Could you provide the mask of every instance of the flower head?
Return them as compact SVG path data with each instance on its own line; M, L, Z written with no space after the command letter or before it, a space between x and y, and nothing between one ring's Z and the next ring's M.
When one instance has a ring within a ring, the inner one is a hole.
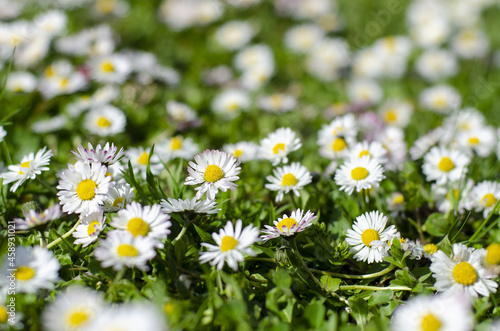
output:
M55 205L47 209L40 213L37 213L35 210L31 209L25 212L24 213L24 219L18 218L15 219L16 223L16 229L21 230L25 230L39 226L60 218L61 214L61 209L59 204L55 204Z
M385 178L384 174L384 170L377 160L371 158L367 155L363 156L364 157L347 160L345 164L341 166L336 171L334 179L337 185L340 185L340 191L346 191L349 195L353 193L355 189L359 192L364 189L369 189L373 187L378 187L381 180Z
M308 210L304 216L304 210L298 209L290 214L289 218L285 213L282 218L278 218L278 220L273 222L274 226L265 225L265 229L261 231L266 235L261 235L261 239L265 242L271 239L280 237L281 236L286 236L286 237L295 235L295 234L303 231L312 224L312 223L317 217L312 212Z

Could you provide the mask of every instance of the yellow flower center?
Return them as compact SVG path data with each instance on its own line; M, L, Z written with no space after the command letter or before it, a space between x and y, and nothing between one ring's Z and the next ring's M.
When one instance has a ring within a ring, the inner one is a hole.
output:
M164 309L165 313L170 315L173 311L175 307L175 305L173 303L169 302L164 305Z
M145 222L142 218L136 217L131 219L130 219L127 225L127 230L135 237L139 235L146 236L149 232L150 228L148 223Z
M336 138L334 142L332 144L332 149L336 152L337 152L341 151L345 149L347 145L344 139L342 138Z
M240 157L243 153L243 151L239 149L237 149L233 152L233 156L236 157Z
M446 100L442 97L437 97L438 98L434 99L434 102L433 103L436 108L441 108L445 106L446 104Z
M143 152L139 157L137 161L138 163L142 165L147 166L149 159L149 153L145 152Z
M295 227L298 225L297 221L293 218L286 218L282 220L277 224L277 228L282 232L283 232L282 228L284 227L288 228L287 229L288 232L294 225Z
M285 151L285 144L283 143L279 143L275 145L273 149L273 153L278 155L281 150Z
M105 177L111 177L112 182L113 180L113 176L110 172L106 172Z
M351 175L352 179L357 180L361 180L366 178L369 174L369 173L366 168L362 167L356 167L351 171Z
M427 313L422 320L421 327L422 331L438 331L440 330L442 325L439 319L435 317L432 313Z
M281 107L283 103L284 98L280 95L278 94L276 94L271 96L271 106L276 109Z
M95 182L90 179L86 179L81 181L78 185L76 189L77 196L82 200L90 200L94 198L96 194L95 190L97 186Z
M492 265L496 265L500 264L500 244L496 243L491 243L487 248L487 253L485 259L487 263Z
M448 157L443 157L440 162L439 161L438 167L441 171L448 172L455 168L455 166L451 159Z
M122 204L124 199L123 197L120 197L116 198L113 202L112 207L115 207L116 208L120 206L117 204Z
M24 281L32 279L35 275L35 273L34 269L27 266L20 266L22 267L18 267L16 272L15 273L15 277L20 281Z
M427 254L432 255L437 252L438 248L437 245L430 243L432 244L427 244L423 246L424 249Z
M233 111L237 110L238 108L239 110L239 104L235 102L231 102L233 103L228 104L228 110Z
M107 118L103 117L99 117L99 119L97 121L97 125L102 128L106 128L111 126L111 123Z
M44 72L44 76L47 77L53 77L55 75L55 71L53 67L54 66L50 66L46 68Z
M234 249L238 243L238 242L234 237L230 236L226 236L222 238L222 239L220 248L222 252L226 252L226 251Z
M117 251L118 255L119 255L122 257L134 257L138 255L138 251L134 246L126 244L122 244L118 246Z
M394 110L390 110L388 111L387 111L385 115L386 115L385 118L387 122L392 122L396 121L397 117L396 112Z
M115 7L115 0L98 0L96 3L96 8L97 6L98 10L105 14L108 14L112 12Z
M488 208L493 206L497 201L497 200L493 194L489 193L482 197L481 202L483 204Z
M371 242L375 240L379 240L380 239L379 235L377 231L373 229L367 229L362 233L361 237L363 244L364 244L369 247L371 247Z
M69 79L68 78L64 78L60 81L60 85L62 89L64 89L68 86L69 82Z
M182 148L182 142L183 144L182 138L177 137L173 137L175 138L172 138L170 144L171 150L177 150Z
M284 175L282 179L282 186L293 186L297 184L298 182L297 178L292 174L290 173L288 173Z
M89 318L88 313L85 312L80 310L81 311L77 311L70 313L70 315L68 317L68 324L72 327L78 327L87 322Z
M480 142L478 138L476 137L473 137L469 138L469 144L474 145L479 144Z
M204 179L208 182L214 183L224 177L224 174L220 167L216 165L208 165L206 169L204 175Z
M28 161L21 163L20 167L21 166L23 168L29 168L30 166L30 162L32 161ZM25 174L21 171L19 171L19 174L23 175Z
M102 71L109 73L112 72L114 72L114 67L110 61L106 61L101 64Z
M0 324L3 324L7 322L8 320L8 315L6 307L2 306L0 306Z
M365 150L361 151L358 157L360 158L367 155L370 156L371 156L368 150Z
M395 196L393 200L393 204L402 204L404 201L404 196L401 194L399 194Z
M477 273L474 267L469 263L465 261L458 263L454 268L452 274L456 282L465 286L469 286L475 283L477 279Z
M93 235L98 231L100 230L100 223L98 221L94 220L88 225L87 232L88 236L92 236Z

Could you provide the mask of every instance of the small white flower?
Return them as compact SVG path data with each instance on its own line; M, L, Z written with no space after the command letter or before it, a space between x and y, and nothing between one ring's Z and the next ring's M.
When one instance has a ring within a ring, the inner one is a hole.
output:
M413 105L409 102L401 100L393 99L389 99L379 108L378 112L386 124L396 126L403 128L407 126L410 122L411 117L413 113Z
M416 63L416 72L428 81L434 82L444 78L455 76L459 69L456 57L452 52L441 49L429 49L420 56Z
M413 145L410 149L410 153L412 160L417 160L424 156L430 148L437 144L444 135L444 128L438 128L431 131L426 134L421 136L415 141Z
M312 48L319 44L325 35L325 31L319 26L315 24L303 24L301 25L295 26L290 29L285 33L284 40L286 47L295 53L304 54L310 52Z
M263 159L266 159L272 162L273 166L277 165L281 162L288 163L288 154L299 149L302 145L300 138L296 137L296 133L289 128L280 128L274 132L270 133L267 137L261 140L260 145L260 153Z
M99 241L99 246L95 249L94 254L95 258L100 261L103 267L108 267L112 266L117 271L122 269L125 267L136 267L142 270L147 271L149 268L146 263L156 256L155 247L157 243L153 238L140 236L134 237L129 231L114 230L107 233L107 239Z
M466 203L467 209L471 210L473 209L477 212L483 212L483 217L487 217L492 211L497 202L500 198L500 185L498 182L488 181L482 181L472 188L469 195L467 196Z
M474 152L481 157L486 157L490 155L494 149L498 142L495 132L493 128L488 126L484 126L475 130L471 130L463 133L458 136L458 144L463 151L469 155Z
M437 85L426 89L420 94L419 99L420 104L425 108L432 110L439 113L447 113L460 107L462 100L460 94L453 87L446 85Z
M28 72L11 72L8 77L6 85L6 89L10 91L17 92L32 93L36 88L38 83L36 77L32 74Z
M459 180L467 171L467 166L470 160L467 156L456 150L448 150L443 147L434 147L424 156L424 162L422 169L426 177L427 181L434 181L435 179L437 185L443 185L449 182L454 182Z
M108 141L103 147L99 144L94 148L90 142L88 144L88 148L86 148L81 145L79 145L75 151L70 151L75 155L77 159L85 163L99 162L107 167L119 161L124 153L122 148L119 150L112 142L110 146Z
M146 179L148 162L149 161L151 149L145 149L142 147L138 147L136 148L129 148L126 152L127 157L131 164L133 168L134 174L140 173L143 179ZM160 159L155 151L150 160L150 170L153 175L158 175L165 168L162 164Z
M131 64L125 56L118 54L112 54L93 58L90 64L90 68L93 79L99 82L106 83L122 83L126 80L132 69Z
M85 119L85 127L90 133L95 134L101 136L112 136L124 132L126 124L126 118L123 112L117 108L113 106L109 105L104 105L95 108L91 110L86 114Z
M217 245L202 243L201 245L208 248L208 252L200 252L200 260L202 264L210 261L211 266L216 265L218 270L222 270L225 261L235 272L238 268L238 262L244 261L243 253L254 257L257 254L249 247L259 240L259 230L251 224L247 226L242 230L242 220L237 220L234 229L232 222L228 221L224 228L219 230L219 234L213 232L212 237Z
M184 138L181 136L177 136L164 140L156 145L156 149L161 160L165 163L175 158L181 158L187 160L192 159L194 155L198 153L199 149L198 145L194 142L192 138Z
M63 59L52 64L45 69L43 76L39 81L38 88L45 99L49 99L59 95L70 94L83 89L88 84L84 74L74 69L70 62Z
M266 188L272 191L278 191L275 201L280 202L283 198L284 194L287 194L292 191L296 196L300 196L299 190L310 183L312 180L312 176L306 167L297 162L281 167L273 170L273 176L267 176L266 180L270 182L264 185Z
M388 211L401 211L405 210L405 202L403 194L399 192L394 192L386 199Z
M373 187L378 187L381 180L385 178L383 167L375 160L366 155L360 158L347 160L345 164L341 166L337 169L334 177L336 184L340 186L340 191L346 191L347 194L351 195L355 189L359 192L364 189L369 189Z
M171 100L166 103L166 109L169 116L175 121L181 123L185 123L194 121L198 119L196 112L190 107L185 104Z
M386 228L387 217L378 211L373 211L361 215L357 217L352 229L347 230L346 242L351 246L351 251L356 253L354 257L359 261L366 261L369 263L378 262L382 262L384 256L387 256L387 253L383 246L378 243L389 244L389 241L396 236L397 231L394 225L392 225Z
M364 156L369 156L370 158L375 160L379 163L383 165L387 162L387 151L382 144L376 141L371 142L363 141L356 144L350 148L349 155L352 158L361 158Z
M455 36L451 42L451 46L457 55L462 58L469 59L479 58L484 56L488 53L490 46L489 39L485 32L474 27L468 27L463 29Z
M246 111L250 105L250 99L248 95L245 91L236 89L228 89L218 94L212 101L211 107L214 112L218 114L222 115L228 119L232 119L238 116L241 111Z
M300 232L304 231L307 227L311 226L313 221L317 218L312 212L308 210L304 216L304 210L298 209L290 214L289 218L285 213L282 218L278 218L278 220L273 222L274 226L265 225L265 229L261 231L266 235L261 235L261 239L265 242L271 239L280 237L281 236L292 236Z
M380 85L376 81L367 79L363 79L357 78L349 83L347 89L347 93L351 101L355 103L364 104L376 104L382 100L383 96L383 91Z
M197 190L196 199L200 199L206 191L208 199L214 200L216 193L220 190L224 192L228 190L233 190L238 186L233 182L239 179L240 168L238 165L241 163L227 153L216 150L207 150L195 156L195 162L190 161L188 167L189 176L186 178L185 185L202 185L194 189Z
M84 216L80 217L81 223L77 226L75 231L72 235L74 238L78 238L74 242L74 244L82 244L84 248L97 240L99 235L105 226L106 217L104 215L102 209Z
M486 249L479 249L469 248L462 244L454 244L451 258L447 256L444 252L440 250L433 254L430 268L436 281L435 283L436 291L441 292L462 292L474 297L479 295L486 296L496 292L498 285L495 281L490 279L496 276L488 271L483 267L483 262L487 253Z
M62 213L59 204L55 204L55 205L47 209L40 213L37 213L35 210L31 209L25 212L24 213L24 219L17 218L15 219L16 225L15 223L16 230L25 230L36 227L40 225L43 225L52 221L59 219Z
M160 205L162 206L162 210L166 213L170 213L193 212L199 214L217 214L220 210L220 208L217 208L217 202L213 200L198 200L194 198L190 200L188 199L178 199L168 198L168 201L164 199L161 200Z
M249 23L242 21L229 21L217 29L215 33L215 38L220 45L226 49L231 51L239 49L249 43L255 33L254 29L252 27Z
M223 146L223 150L227 153L232 155L236 158L241 162L246 162L259 159L258 153L259 147L256 143L243 141L235 144L227 144Z
M291 95L282 93L275 93L270 95L260 97L257 102L259 107L268 112L273 113L283 113L291 111L297 106L297 102L296 98Z
M114 184L116 185L110 188L107 195L106 199L104 201L103 210L109 212L116 212L123 208L133 200L135 194L133 188L126 182L121 183Z

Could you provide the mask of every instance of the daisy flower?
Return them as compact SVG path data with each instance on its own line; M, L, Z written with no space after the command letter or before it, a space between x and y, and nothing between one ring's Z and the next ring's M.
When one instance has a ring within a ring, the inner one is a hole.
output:
M299 190L301 189L312 181L312 176L306 167L297 162L281 167L273 170L273 176L267 176L266 178L269 183L265 184L266 188L272 191L278 191L275 201L280 202L283 198L284 194L287 194L292 191L296 196L300 196Z
M235 144L227 144L223 146L223 150L227 153L232 155L236 158L241 162L246 162L258 159L259 157L258 153L259 147L256 143L243 141Z
M444 252L440 250L433 254L430 268L436 281L435 283L436 291L441 292L463 292L477 298L478 295L487 296L496 292L498 285L495 281L491 280L495 276L487 271L483 266L483 262L487 253L486 249L479 249L469 248L462 244L454 244L452 256L448 257Z
M0 288L9 288L9 279L8 277L11 273L10 269L17 269L14 273L16 283L15 288L17 293L35 293L41 289L52 289L55 283L58 279L58 272L60 268L60 264L52 251L38 246L33 247L17 246L15 250L15 267L10 266L11 261L5 260L0 272Z
M160 205L154 204L151 206L143 206L136 202L132 202L123 209L118 211L117 216L113 217L112 220L111 225L118 229L126 230L131 233L134 237L141 236L153 239L156 243L156 247L162 249L163 245L162 241L165 240L170 232L169 228L171 227L170 216L161 211Z
M355 189L359 192L364 189L369 189L373 187L378 187L381 180L385 178L383 168L375 159L371 159L368 155L362 156L364 157L347 160L345 164L340 166L336 171L334 179L337 185L340 185L340 191L346 191L347 194L351 195Z
M185 185L201 185L194 190L197 190L196 199L200 199L206 191L208 199L214 200L215 196L219 189L225 193L228 189L233 190L238 186L233 182L239 179L238 175L240 172L239 162L232 156L224 152L216 150L205 150L205 151L195 156L195 162L190 161L188 167L189 176L186 178Z
M103 295L99 292L78 286L73 286L68 288L62 293L57 295L54 301L48 304L44 310L41 318L44 329L54 331L64 331L71 330L75 331L86 330L102 312L106 305Z
M61 173L61 178L57 187L59 191L57 195L63 206L63 211L70 214L74 213L86 215L99 210L106 198L109 188L114 183L110 183L112 177L106 176L107 168L98 162L90 164L77 161L74 166L69 164L67 169Z
M265 242L271 239L276 238L283 236L287 237L303 231L312 224L312 222L318 217L308 210L304 216L304 210L298 209L290 214L289 218L285 213L282 218L278 218L278 220L273 222L274 226L265 225L265 229L261 231L266 235L261 235L261 239Z
M413 105L409 102L401 100L395 99L389 99L379 108L378 112L381 117L387 125L391 125L401 127L406 127L410 122L411 117L413 113Z
M387 157L387 151L380 142L375 141L371 142L365 141L360 142L356 144L350 148L349 154L351 158L361 158L365 155L371 157L369 158L375 160L382 165L388 161L386 155Z
M497 145L497 138L495 134L495 130L491 127L485 126L475 130L471 130L462 134L458 138L458 144L465 153L469 155L474 152L481 157L485 157L489 156Z
M157 241L149 237L140 236L134 237L129 231L114 230L107 233L107 239L99 241L99 246L95 249L94 254L95 258L100 261L103 267L108 267L112 266L114 270L118 271L126 267L136 267L142 270L146 271L150 268L145 264L156 256L155 246L157 245Z
M282 93L273 93L275 94L260 97L257 102L259 107L263 110L267 112L274 113L282 113L291 111L297 106L297 102L296 98L291 95Z
M428 49L418 59L415 65L415 68L418 74L428 81L434 82L444 78L449 78L457 74L459 68L457 59L453 52L441 49Z
M322 146L327 143L335 141L336 138L343 138L344 142L350 142L355 141L358 130L358 125L355 116L352 114L347 114L342 116L336 117L333 121L326 125L323 125L318 134L318 145Z
M172 213L179 213L187 211L191 211L198 214L217 214L220 210L220 208L217 208L217 202L213 200L198 200L194 198L190 200L188 199L177 199L169 198L166 200L162 199L160 203L164 212L169 214Z
M122 183L118 183L114 185L116 186L110 188L107 195L106 199L104 201L103 210L109 212L116 212L123 208L132 201L135 195L134 190L127 182Z
M348 84L347 93L349 98L353 103L357 103L362 105L366 105L377 104L382 100L383 96L383 91L379 83L374 80L362 78L356 78Z
M88 112L85 117L85 122L84 126L90 133L95 134L102 137L107 136L112 136L124 132L126 124L126 119L125 115L122 111L115 107L110 105L104 105L93 109Z
M16 230L25 230L33 228L47 223L60 218L61 214L60 204L55 204L55 205L45 210L41 213L37 213L35 210L31 209L23 213L24 215L24 219L18 218L15 219L16 225L15 223Z
M172 159L177 158L181 158L187 160L192 159L194 155L198 153L199 149L198 145L194 142L192 138L184 138L181 136L176 136L165 140L157 144L157 148L158 154L161 160L165 163Z
M166 109L167 113L172 120L178 123L183 124L191 122L195 122L199 120L197 114L192 108L187 105L183 103L171 100L166 103Z
M487 217L492 211L497 202L500 197L500 186L498 182L488 181L482 181L472 188L467 198L467 209L471 210L473 209L477 212L483 212L483 217Z
M38 83L36 77L32 74L28 72L11 72L8 77L6 85L6 89L10 91L17 92L32 93L36 88Z
M9 172L3 173L1 176L4 184L15 182L15 183L10 189L11 192L15 192L19 186L23 184L26 179L35 179L36 175L40 175L42 171L48 171L49 167L50 159L53 154L51 150L46 151L47 147L42 148L44 149L39 150L36 154L32 153L28 155L23 157L19 165L10 165L8 168Z
M102 209L97 211L89 214L80 218L81 222L76 228L75 232L73 232L72 237L77 238L74 242L74 244L81 244L85 247L96 241L99 235L105 226L106 217L104 215Z
M307 53L315 46L319 44L325 35L325 31L318 25L308 23L310 24L303 24L293 27L286 32L284 37L284 41L285 45L288 49L294 53L303 54Z
M215 38L218 43L224 48L231 51L239 49L246 45L251 39L254 36L255 32L254 28L248 23L243 21L231 21L226 23L217 29L215 33Z
M132 69L131 65L126 56L118 54L111 54L109 55L101 56L93 58L90 67L91 73L93 79L99 82L108 83L122 83L126 80Z
M250 105L250 99L246 91L235 89L230 89L222 92L217 95L213 100L211 106L213 111L218 114L222 115L229 119L235 118L239 115L241 111L247 110Z
M140 173L143 179L145 180L147 175L147 170L148 162L150 162L150 170L153 175L158 175L164 168L162 163L156 152L152 155L149 161L151 149L149 148L138 147L136 148L129 148L126 152L127 157L131 164L133 168L134 174Z
M287 155L291 152L298 150L302 145L300 138L296 137L296 133L289 128L280 128L274 132L270 133L267 137L261 140L260 145L260 153L263 159L266 159L272 162L273 166L277 165L281 162L288 163L288 159Z
M214 245L206 243L201 243L201 245L208 248L208 252L200 252L200 259L201 263L210 262L212 266L217 265L217 270L222 270L225 261L235 272L238 268L238 262L244 261L243 253L254 257L257 254L249 247L259 240L259 230L251 224L247 226L242 230L242 220L237 220L234 228L231 221L228 221L224 228L219 230L219 234L213 232L212 236L217 245Z
M414 143L410 150L411 160L417 160L424 156L430 148L434 146L441 140L444 135L444 129L440 127L427 133L427 134L420 136Z
M386 228L386 225L388 218L378 211L371 211L357 217L351 229L347 230L346 242L351 246L351 251L356 254L353 256L359 261L366 261L369 263L378 262L382 262L387 253L383 246L378 243L389 244L390 240L396 236L397 231L394 225L392 225Z
M399 192L394 192L386 199L387 205L388 210L394 212L400 211L404 211L405 209L405 202L403 194Z
M462 295L442 295L426 296L422 295L409 299L406 304L400 306L395 310L391 319L391 330L396 331L404 330L407 331L428 331L433 330L452 331L469 331L473 329L474 317L469 299Z
M432 110L439 113L446 113L452 110L457 110L460 106L462 101L461 97L457 91L453 87L446 85L439 85L425 89L420 95L419 100L420 104L425 108Z
M123 148L119 150L112 142L110 146L108 141L103 147L99 144L94 148L90 142L88 144L88 149L80 145L73 151L71 151L76 157L79 160L85 163L99 162L107 167L118 162L123 157L124 153Z
M467 156L456 150L449 150L443 147L433 147L424 157L424 162L422 166L423 172L426 176L427 181L431 181L435 180L437 185L443 185L449 182L454 182L459 180L463 174L467 173L467 166L470 161Z

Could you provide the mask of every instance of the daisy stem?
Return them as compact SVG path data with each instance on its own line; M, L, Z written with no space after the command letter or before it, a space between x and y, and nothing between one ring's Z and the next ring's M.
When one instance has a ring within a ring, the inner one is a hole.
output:
M121 269L120 269L116 275L107 291L108 298L112 298L108 295L115 292L114 289L116 285L123 277L124 276L127 269L124 267ZM112 290L113 292L111 292Z
M489 221L495 213L497 209L500 204L500 198L496 203L494 207L488 216L479 227L468 241L468 242L472 242L476 240L479 235L481 231L484 227Z
M339 278L352 279L365 279L376 278L380 276L384 275L396 268L396 266L392 264L390 266L378 272L370 274L362 275L353 275L337 273L314 269L309 269L313 272Z
M52 193L55 195L57 195L58 192L55 189L49 185L44 181L41 178L37 177L36 176L36 180L46 188Z
M180 232L177 236L172 242L172 246L173 245L183 237L187 230L191 222L190 221L185 219L184 222L184 224Z
M404 286L399 286L379 287L375 286L359 285L343 285L339 286L340 291L341 290L358 290L379 291L387 290L400 291L412 291L412 288L411 288Z
M295 208L299 209L300 208L296 200L295 196L293 192L290 192L291 199L293 204L295 207Z
M76 229L79 224L80 224L81 220L79 219L73 227L72 229L71 229L60 237L48 244L46 248L49 249L63 240L70 236Z

